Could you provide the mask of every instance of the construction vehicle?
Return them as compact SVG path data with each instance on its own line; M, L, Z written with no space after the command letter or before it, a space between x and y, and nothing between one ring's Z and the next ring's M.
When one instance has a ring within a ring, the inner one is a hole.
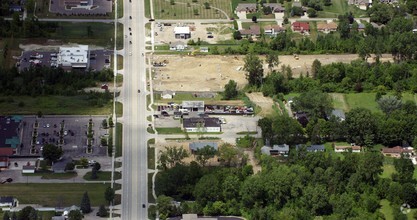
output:
M299 58L298 54L294 54L294 58L297 60L299 60Z

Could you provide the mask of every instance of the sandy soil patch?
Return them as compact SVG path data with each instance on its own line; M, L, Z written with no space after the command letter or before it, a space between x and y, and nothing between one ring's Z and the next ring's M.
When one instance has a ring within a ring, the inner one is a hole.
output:
M262 93L260 92L254 92L252 93L246 93L249 99L262 109L260 113L260 115L268 115L272 113L273 112L273 108L272 108L275 103L274 102L271 97L264 97ZM276 105L277 107L279 106L277 105Z
M195 92L212 91L216 92L224 90L224 86L228 81L232 79L237 82L239 87L243 87L247 82L245 75L245 71L242 70L244 65L244 56L217 56L213 55L201 56L158 55L153 57L153 61L160 62L167 59L168 63L167 67L156 68L154 74L154 89L157 91L164 91L166 90ZM299 77L301 72L305 74L307 71L311 72L311 65L316 58L324 65L336 62L340 62L349 63L353 60L358 59L358 55L354 54L344 54L342 55L300 55L298 61L291 55L279 56L280 65L275 69L280 69L282 65L289 65L293 71L293 77ZM380 62L392 61L392 55L384 54ZM265 62L265 72L269 71ZM374 60L370 57L369 61Z

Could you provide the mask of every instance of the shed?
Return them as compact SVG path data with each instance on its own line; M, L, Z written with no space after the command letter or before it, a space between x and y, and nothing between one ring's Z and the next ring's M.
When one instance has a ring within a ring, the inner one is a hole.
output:
M167 90L162 92L161 97L163 99L172 99L175 94L176 93L170 90Z
M181 109L186 109L190 112L204 112L204 101L183 101L181 107L183 108Z
M26 174L29 173L35 173L36 167L31 165L25 165L27 166L23 166L22 169L22 173Z
M207 47L200 47L200 52L207 53L209 52L209 48Z
M0 207L11 207L9 208L16 207L18 204L18 200L13 197L9 196L4 196L0 197Z
M183 42L179 41L177 41L170 44L170 50L175 51L182 51L188 48L187 44Z

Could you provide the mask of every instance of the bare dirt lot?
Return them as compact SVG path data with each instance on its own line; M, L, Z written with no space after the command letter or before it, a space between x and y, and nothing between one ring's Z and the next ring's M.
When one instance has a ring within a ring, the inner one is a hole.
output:
M253 92L251 93L246 93L249 99L262 109L260 113L258 114L265 116L271 114L273 110L273 105L275 104L272 98L263 96L264 95L260 92ZM277 108L279 108L278 104L277 106L276 104Z
M223 91L225 84L232 79L237 82L239 87L243 87L247 82L245 78L245 71L243 71L244 61L244 56L216 56L214 55L202 56L158 55L160 56L154 56L153 61L160 62L167 59L168 63L166 67L155 68L154 78L154 89L158 91L163 91L167 90L196 92L201 91ZM279 56L280 65L275 68L280 69L282 65L288 65L292 68L294 77L298 77L302 73L311 72L311 65L316 58L324 65L336 62L341 62L348 63L358 58L356 54L345 54L343 55L300 55L298 61L291 55ZM380 62L392 61L392 56L384 54ZM267 72L267 63L264 68ZM373 61L370 57L369 61Z
M171 42L182 41L187 42L191 40L197 41L199 38L201 41L205 41L209 43L215 43L221 41L232 39L232 30L233 24L204 24L197 22L193 23L177 23L170 26L165 26L162 24L155 24L155 44L168 44ZM176 39L174 33L174 28L177 26L186 26L190 27L191 33L191 38L184 40ZM208 38L208 36L213 36L213 38Z

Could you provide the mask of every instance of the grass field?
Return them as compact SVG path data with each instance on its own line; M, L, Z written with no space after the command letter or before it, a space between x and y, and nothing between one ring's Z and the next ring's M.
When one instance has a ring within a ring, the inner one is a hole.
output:
M0 97L0 114L6 115L9 114L25 114L23 115L37 114L38 111L42 111L43 115L106 115L111 114L112 105L110 102L102 107L98 107L91 104L91 100L89 100L87 96L78 95L80 96L42 96L38 97L22 96L16 96ZM23 102L23 107L20 106Z
M113 48L114 44L113 42L114 36L114 23L86 23L58 22L58 27L55 32L51 34L50 38L63 40L67 42L76 42L79 44L95 45L104 47L109 48ZM122 49L124 36L122 31L118 31L117 34L118 34L117 49ZM119 23L118 28L119 30L123 30L123 24ZM92 34L88 35L88 29L90 29Z
M88 192L91 204L91 206L98 206L106 203L104 196L105 189L111 185L109 184L97 184L91 183L87 184L73 183L58 183L60 184L46 183L38 184L34 183L24 184L17 183L15 184L5 184L0 187L0 195L16 197L21 204L37 204L54 207L59 206L64 206L79 205L81 201L84 192Z
M116 104L116 108L115 106L116 110L116 116L118 117L122 117L123 115L123 104L120 102L115 102Z
M73 178L77 176L77 174L76 172L60 173L56 173L50 172L52 173L43 173L25 174L21 174L24 176L43 176L40 178L45 179L69 179Z
M392 175L392 174L396 172L394 166L395 165L389 164L384 164L383 167L383 172L380 176L380 177L385 178L386 178L390 179Z
M148 169L155 169L155 148L148 147L148 160L147 158L148 164Z
M365 15L366 13L365 11L361 10L355 6L347 4L347 1L343 0L332 0L332 5L323 7L324 11L318 11L318 17L329 18L336 18L339 16L337 15L342 15L346 13L351 12L353 13L354 17L360 17Z
M99 171L97 174L98 179L92 179L91 176L91 172L92 171L88 172L83 176L83 180L84 179L88 181L110 181L111 179L111 171ZM115 181L116 180L121 178L121 173L119 172L115 172L114 177Z
M150 18L151 18L151 14L150 1L152 0L145 0L145 17Z
M116 147L115 157L120 157L122 156L123 148L122 150L123 133L123 127L122 123L119 123L119 121L116 125L116 142L115 149Z
M184 133L180 127L168 127L166 128L155 128L159 135L160 134L182 134Z
M156 19L225 19L226 17L223 13L213 8L205 9L204 4L205 1L198 1L194 3L192 0L153 0L154 15ZM223 11L228 15L232 15L231 2L227 0L209 0L210 6L218 8ZM198 15L194 14L194 10L198 10ZM174 4L172 5L172 1Z

